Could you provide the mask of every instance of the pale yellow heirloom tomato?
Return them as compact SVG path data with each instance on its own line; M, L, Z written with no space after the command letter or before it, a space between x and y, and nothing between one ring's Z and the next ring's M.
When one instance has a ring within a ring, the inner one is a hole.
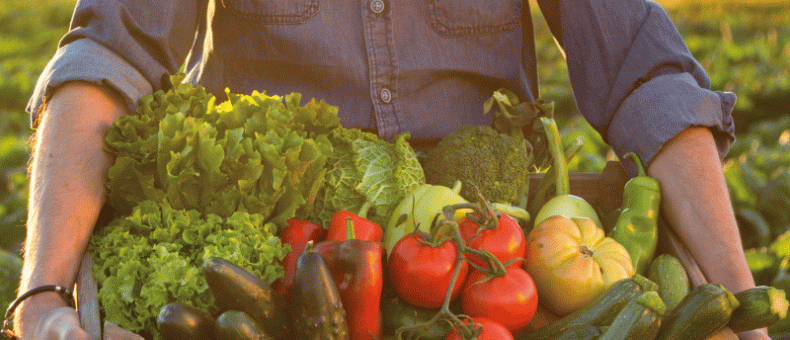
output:
M635 272L627 250L613 239L605 236L603 230L590 218L570 218L563 216L552 216L539 223L527 236L527 250L525 267L536 283L540 304L558 315L564 316L590 303L602 294L613 284L622 279L631 277Z
M396 243L403 237L415 231L415 225L419 225L419 229L425 232L429 231L432 222L437 215L442 219L442 210L445 206L459 204L468 202L460 196L460 183L456 183L455 187L451 188L439 185L424 184L419 186L404 198L395 209L384 231L382 242L389 254ZM471 209L460 209L455 211L454 218L457 222L467 214ZM449 231L440 229L443 234L450 236Z

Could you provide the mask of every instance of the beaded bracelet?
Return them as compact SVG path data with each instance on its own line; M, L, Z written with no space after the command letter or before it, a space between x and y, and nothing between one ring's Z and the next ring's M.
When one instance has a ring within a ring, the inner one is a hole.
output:
M53 291L62 295L70 307L75 307L74 298L70 290L58 285L46 285L44 286L37 287L21 295L11 303L6 311L2 329L0 330L0 334L9 339L18 339L9 328L11 318L15 310L22 301L31 296L48 291Z

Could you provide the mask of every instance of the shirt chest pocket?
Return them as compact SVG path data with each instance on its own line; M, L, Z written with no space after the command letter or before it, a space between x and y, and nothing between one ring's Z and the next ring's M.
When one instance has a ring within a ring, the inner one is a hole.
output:
M318 12L319 6L319 0L221 0L221 5L235 16L247 20L255 21L264 24L280 24L285 25L302 24L306 22Z
M522 4L520 0L428 0L428 22L437 33L446 37L479 36L500 34L517 29L520 25Z

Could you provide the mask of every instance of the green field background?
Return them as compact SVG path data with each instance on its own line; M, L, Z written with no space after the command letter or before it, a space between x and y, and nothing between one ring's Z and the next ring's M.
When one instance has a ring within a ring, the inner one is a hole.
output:
M754 272L761 282L769 282L776 274L779 260L790 254L790 241L785 241L790 219L790 77L790 8L785 1L690 1L664 0L667 10L683 36L689 48L710 74L713 90L733 91L739 95L734 114L738 138L725 162L725 171ZM39 74L53 53L60 38L67 30L74 4L72 0L43 1L1 0L0 6L0 152L0 248L16 252L20 250L24 234L27 194L26 168L29 152L28 141L30 137L29 117L24 108ZM544 99L555 101L564 137L570 139L582 134L588 140L583 153L571 162L571 171L600 171L606 160L613 157L601 139L578 114L568 81L565 64L537 11L533 11L536 24L541 94Z

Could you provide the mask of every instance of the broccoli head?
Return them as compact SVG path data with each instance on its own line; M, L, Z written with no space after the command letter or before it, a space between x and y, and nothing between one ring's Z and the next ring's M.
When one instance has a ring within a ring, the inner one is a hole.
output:
M482 195L490 202L507 203L522 206L526 204L529 177L532 171L532 151L528 142L523 138L500 133L490 126L464 126L441 140L435 149L428 152L423 164L427 183L452 187L456 180L463 181L461 196L470 201L474 202L478 200L475 187L479 189Z

